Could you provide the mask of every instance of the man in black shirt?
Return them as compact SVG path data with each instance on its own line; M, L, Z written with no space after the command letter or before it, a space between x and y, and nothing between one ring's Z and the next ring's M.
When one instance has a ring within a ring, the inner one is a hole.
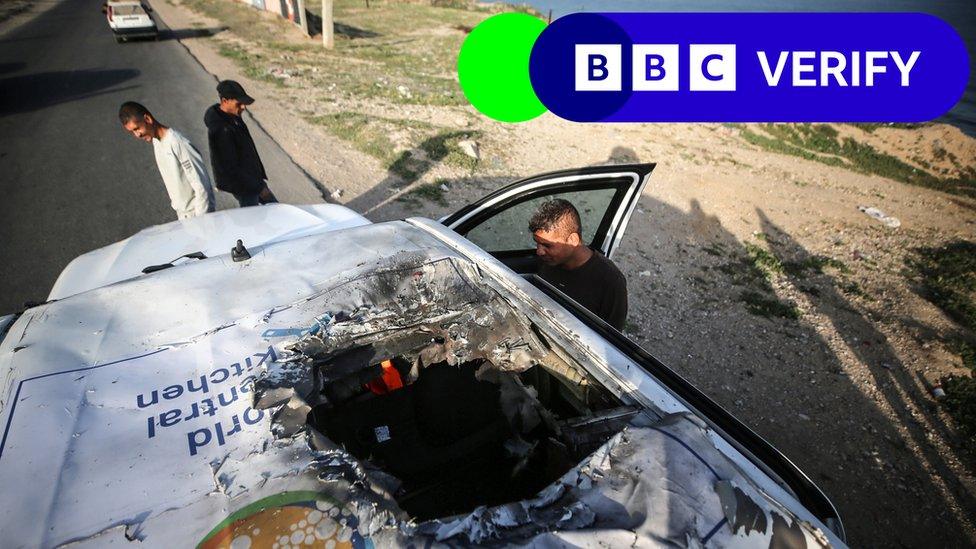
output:
M590 248L583 242L581 223L579 213L571 203L562 199L554 199L542 203L530 221L529 228L536 243L536 253L540 262L539 275L612 326L622 331L626 319L628 303L626 279L617 267L601 253Z
M276 198L267 186L267 176L249 131L241 116L254 99L247 95L242 86L234 80L220 81L217 87L220 102L212 106L206 111L204 120L208 130L208 138L215 181L217 188L234 195L241 207L277 202Z

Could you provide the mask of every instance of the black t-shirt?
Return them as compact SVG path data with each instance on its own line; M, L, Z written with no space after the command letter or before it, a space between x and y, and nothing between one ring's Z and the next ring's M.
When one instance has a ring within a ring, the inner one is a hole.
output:
M571 270L539 264L539 276L556 287L615 328L622 331L627 315L628 300L625 277L611 261L599 252L594 251L590 259L578 268Z

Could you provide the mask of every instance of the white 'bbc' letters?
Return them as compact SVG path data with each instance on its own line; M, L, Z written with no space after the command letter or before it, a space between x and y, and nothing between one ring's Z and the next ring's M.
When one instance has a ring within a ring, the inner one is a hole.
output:
M576 44L575 49L575 91L622 91L622 46L618 44ZM634 91L679 91L679 44L633 44L632 49L632 85ZM732 44L691 44L689 48L689 90L694 91L734 91L736 87L736 46Z

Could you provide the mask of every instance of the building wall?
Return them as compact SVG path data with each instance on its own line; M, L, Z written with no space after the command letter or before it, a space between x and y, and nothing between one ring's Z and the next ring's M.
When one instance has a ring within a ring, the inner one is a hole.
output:
M257 9L274 13L293 22L298 25L304 27L305 22L303 18L302 8L303 4L298 0L235 0L251 6Z

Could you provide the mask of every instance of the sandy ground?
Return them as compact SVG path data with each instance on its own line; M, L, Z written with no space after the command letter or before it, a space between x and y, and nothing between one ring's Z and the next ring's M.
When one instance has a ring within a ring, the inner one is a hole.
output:
M334 110L350 109L480 131L481 159L474 174L436 163L409 184L370 157L309 122L302 115L322 108L300 82L290 82L285 90L245 76L234 62L218 55L214 38L188 36L182 43L215 75L239 80L257 100L251 113L310 175L320 182L323 199L342 202L378 221L420 214L436 218L509 181L545 171L611 162L656 162L656 168L615 259L630 280L629 335L773 443L813 478L840 508L852 546L962 547L976 545L976 464L962 448L960 436L930 394L930 383L944 374L962 371L961 361L943 342L962 329L921 296L903 272L914 248L976 237L976 201L762 150L742 140L736 129L718 125L579 125L548 115L514 126L486 120L470 108L443 108L383 104L331 105ZM751 315L739 297L745 287L735 272L751 243L789 261L824 255L847 266L796 277L778 273L758 283L766 293L797 303L799 320ZM849 126L838 130L912 163L922 157L935 169L954 170L937 149L951 152L961 166L976 166L976 141L943 124L912 130L882 128L870 133ZM156 2L157 13L175 30L221 25L171 2ZM445 203L396 200L410 189L434 181L446 185ZM857 206L873 206L901 220L900 228L889 228L859 211Z

